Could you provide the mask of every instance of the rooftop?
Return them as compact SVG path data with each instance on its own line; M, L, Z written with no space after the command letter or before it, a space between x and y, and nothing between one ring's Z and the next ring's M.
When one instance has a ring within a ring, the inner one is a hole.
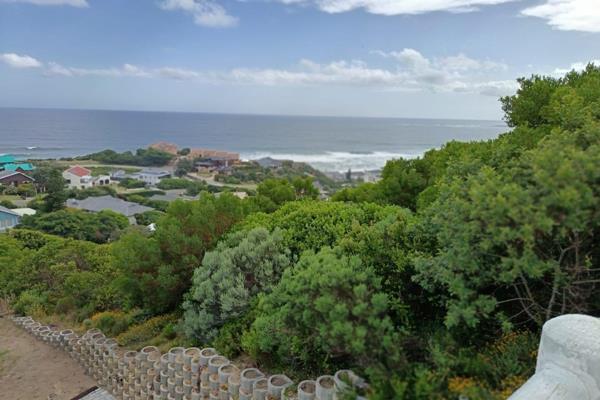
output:
M35 169L33 165L30 163L8 163L3 166L4 170L11 171L15 171L18 169L20 169L24 171L31 171Z
M30 179L33 180L32 176L31 178L30 176L18 171L14 171L4 170L5 171L0 171L0 179L11 176L16 175L21 175L25 176Z
M1 206L0 207L0 212L5 213L16 216L20 216L19 214L8 208Z
M93 212L99 212L103 210L110 210L119 213L128 217L134 216L134 215L154 210L153 208L127 201L107 195L106 196L90 197L82 200L72 199L67 200L67 207L75 208Z
M15 157L9 154L1 154L0 157L0 164L13 163L16 161Z
M85 168L78 165L71 167L65 171L72 174L80 177L87 176L91 176L91 170Z

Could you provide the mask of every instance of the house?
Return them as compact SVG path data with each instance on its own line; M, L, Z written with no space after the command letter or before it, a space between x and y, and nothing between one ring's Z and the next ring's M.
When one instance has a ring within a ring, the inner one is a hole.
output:
M0 233L6 230L14 227L19 224L21 216L13 210L7 208L0 205Z
M3 165L4 170L7 171L16 171L26 173L30 173L36 168L30 163L8 163Z
M22 172L16 171L0 171L0 184L7 186L18 186L24 183L32 183L36 181L30 176Z
M153 208L145 206L135 203L127 201L107 195L106 196L90 197L82 200L72 199L68 199L66 205L70 208L74 208L91 212L99 212L105 210L110 210L123 215L127 217L131 225L136 224L135 215L154 210Z
M0 157L0 169L3 165L8 164L15 163L16 161L15 157L9 154L1 154Z
M62 174L69 188L84 189L99 186L109 185L111 182L110 176L104 175L93 177L91 170L77 165L64 171Z
M16 208L11 210L12 211L20 216L20 217L27 216L35 215L37 213L35 209L29 208Z
M281 160L274 159L270 157L265 157L260 159L252 160L256 163L261 167L263 168L270 169L277 169L282 167L284 162L285 161Z
M144 170L137 173L132 174L131 177L142 181L151 186L156 186L160 181L162 179L171 177L171 173L166 171L150 170Z

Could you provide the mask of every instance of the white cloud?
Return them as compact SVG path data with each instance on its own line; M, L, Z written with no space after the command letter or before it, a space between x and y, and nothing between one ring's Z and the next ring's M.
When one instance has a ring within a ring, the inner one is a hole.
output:
M0 61L3 62L11 67L16 68L39 68L43 64L36 59L27 55L20 55L13 53L5 53L0 55Z
M495 5L519 0L277 0L285 4L313 5L325 12L332 13L338 13L350 11L357 9L363 9L370 13L384 15L419 14L438 11L459 12L467 12L476 11L479 6Z
M522 15L541 18L548 20L548 24L559 30L571 31L600 32L600 2L597 0L545 0L543 4L527 8L522 11Z
M596 65L596 66L600 66L600 59L594 59L596 60L591 60L588 62L579 62L573 63L567 68L557 68L552 72L556 75L560 76L565 75L565 74L574 70L577 71L583 71L589 63Z
M89 76L112 77L151 77L152 73L142 68L129 64L124 64L123 66L115 68L103 68L95 69L71 67L66 67L54 62L49 62L44 75L51 76L65 76L69 77L74 76Z
M88 7L89 5L86 0L0 0L0 2L11 3L26 3L35 5L48 6L64 6L62 5L77 7Z
M159 4L162 9L171 11L176 10L184 11L193 15L195 24L207 27L229 27L236 26L238 22L238 18L230 15L227 12L221 5L211 0L164 0Z
M266 68L235 68L230 70L212 71L187 69L170 66L151 68L127 64L120 67L102 68L85 68L64 66L54 62L48 62L44 67L44 76L80 77L93 76L111 78L120 78L129 77L194 81L211 84L277 86L349 86L370 88L379 90L413 92L419 91L442 92L467 92L495 96L513 93L516 88L516 82L499 80L492 74L507 67L503 64L473 59L463 54L447 57L429 59L414 48L388 52L378 51L372 52L395 62L393 67L374 67L361 60L342 60L326 63L319 63L306 59L302 60L296 65L288 69ZM29 57L42 66L41 62Z

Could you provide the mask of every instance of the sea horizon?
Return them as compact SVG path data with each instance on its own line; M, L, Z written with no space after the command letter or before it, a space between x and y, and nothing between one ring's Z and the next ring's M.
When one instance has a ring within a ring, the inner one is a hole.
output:
M242 159L251 160L266 157L304 162L324 172L361 171L381 169L389 159L417 157L452 140L466 141L491 139L508 130L503 120L492 120L378 117L310 116L164 111L140 111L5 107L0 107L0 153L11 153L21 158L46 159L80 156L106 149L118 151L133 151L159 141L172 142L181 147L199 147L238 152ZM19 137L19 144L12 144L15 137Z

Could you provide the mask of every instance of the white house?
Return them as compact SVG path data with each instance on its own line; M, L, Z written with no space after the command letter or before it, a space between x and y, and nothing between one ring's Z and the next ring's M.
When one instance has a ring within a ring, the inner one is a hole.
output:
M72 188L83 189L90 188L96 186L102 186L111 184L110 176L104 175L93 177L92 172L88 169L77 165L70 168L63 172L63 177L67 183L67 187Z
M144 170L137 173L130 175L134 178L142 181L147 184L151 186L156 186L160 181L162 179L171 177L170 173L166 171L148 170Z

